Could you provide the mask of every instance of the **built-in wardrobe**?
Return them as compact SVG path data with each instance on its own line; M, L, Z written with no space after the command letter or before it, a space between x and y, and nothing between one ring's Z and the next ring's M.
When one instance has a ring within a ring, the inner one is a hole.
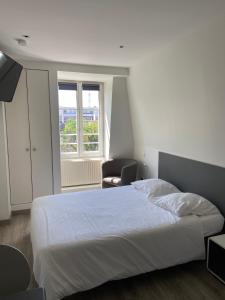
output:
M9 171L10 191L10 195L12 210L25 209L30 207L33 199L40 196L52 194L53 190L52 157L51 128L51 118L49 92L49 76L48 71L42 70L34 70L24 69L21 74L14 98L12 102L5 105L7 138L8 144Z

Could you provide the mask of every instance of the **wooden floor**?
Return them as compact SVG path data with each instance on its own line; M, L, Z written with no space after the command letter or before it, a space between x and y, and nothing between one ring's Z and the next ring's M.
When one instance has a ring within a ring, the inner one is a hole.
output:
M220 300L225 299L225 286L206 271L205 262L194 262L188 264L163 270L157 271L143 275L123 280L111 282L89 291L77 294L66 298L68 300L153 300ZM30 214L20 214L13 216L9 224L0 224L0 243L10 244L20 249L26 256L30 264L32 265L32 254L30 238Z

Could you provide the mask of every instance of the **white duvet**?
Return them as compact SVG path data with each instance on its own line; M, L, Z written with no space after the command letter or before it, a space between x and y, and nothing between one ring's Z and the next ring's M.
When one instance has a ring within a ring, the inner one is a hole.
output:
M35 278L39 285L45 288L48 300L56 300L77 292L93 288L107 281L124 278L158 269L160 269L198 259L205 259L204 237L201 224L198 217L194 216L179 218L149 202L143 193L137 191L131 186L118 188L63 194L38 198L33 202L31 234L34 258L34 272Z

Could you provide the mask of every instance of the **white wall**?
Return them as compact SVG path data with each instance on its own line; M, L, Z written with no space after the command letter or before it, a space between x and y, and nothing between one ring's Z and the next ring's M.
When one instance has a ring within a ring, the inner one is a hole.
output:
M111 120L110 140L110 144L109 155L111 158L120 157L128 158L133 156L133 135L131 121L129 102L127 90L127 77L113 77L112 97Z
M0 220L4 220L9 219L11 213L10 202L10 197L9 180L8 165L7 144L6 136L5 119L5 113L4 106L3 102L0 102Z
M225 37L224 32L225 20L219 20L198 31L181 39L161 50L150 55L130 69L129 86L130 101L135 147L135 157L147 164L145 176L157 176L157 167L158 151L163 151L191 158L225 167Z

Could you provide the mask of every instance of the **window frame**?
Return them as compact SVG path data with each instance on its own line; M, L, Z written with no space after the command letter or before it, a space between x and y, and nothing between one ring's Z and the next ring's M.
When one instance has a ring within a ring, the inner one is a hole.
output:
M77 153L73 152L61 152L61 143L60 146L60 153L61 159L72 159L95 158L99 158L103 157L104 149L104 93L104 82L91 81L69 80L58 80L58 84L61 83L76 83L77 85L76 95L77 109ZM83 121L82 111L83 109L82 100L82 84L95 84L99 85L99 141L98 143L99 147L99 151L84 151L83 143L82 139L83 135L83 129L82 125ZM61 107L58 105L59 108ZM60 130L59 133L60 136ZM59 93L59 88L58 91Z

